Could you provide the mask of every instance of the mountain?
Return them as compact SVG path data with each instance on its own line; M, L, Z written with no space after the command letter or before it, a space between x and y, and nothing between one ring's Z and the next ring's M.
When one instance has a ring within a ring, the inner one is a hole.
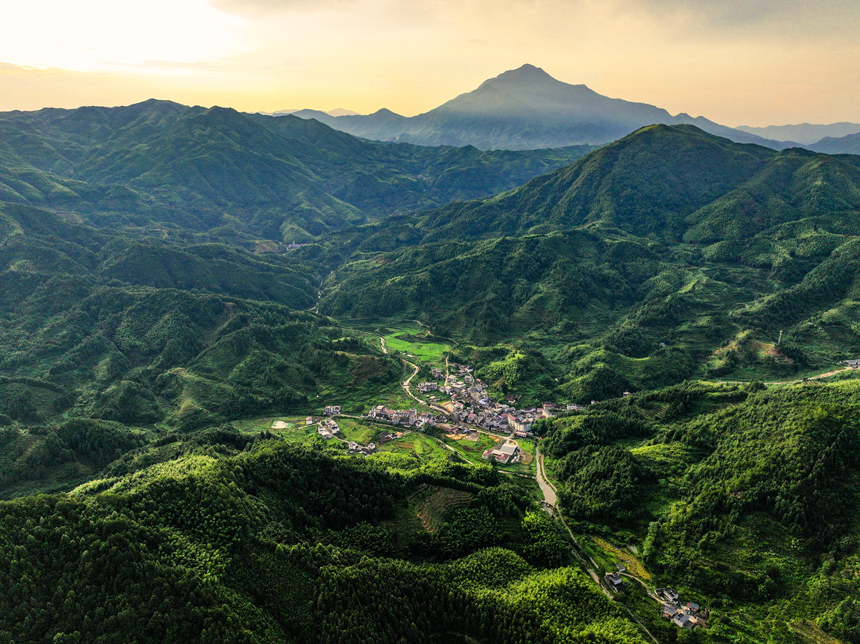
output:
M847 135L839 138L826 137L808 147L812 150L829 154L845 154L860 155L860 133Z
M409 118L385 110L366 116L338 116L307 110L295 112L296 117L316 119L332 127L364 138L430 145L474 146L480 149L501 149L522 150L585 144L604 144L622 137L643 126L658 123L675 124L688 123L714 134L738 141L780 148L786 145L749 133L722 126L701 117L693 118L685 114L673 116L663 109L646 104L605 97L582 85L573 85L558 81L541 69L531 65L526 65L484 82L474 91L461 95L426 113Z
M192 435L166 435L135 451L136 459L114 463L100 480L79 487L70 494L41 495L0 504L0 581L8 591L0 594L3 635L16 642L127 642L131 631L137 641L175 644L206 641L251 644L309 644L315 642L458 644L477 642L550 644L594 640L612 644L644 644L645 637L623 607L606 597L585 572L578 569L561 527L534 505L529 493L487 465L467 466L385 452L366 459L347 455L338 441L284 441L269 432L244 433L224 428ZM117 433L117 427L68 423L51 434L53 444L66 450Z
M735 129L769 139L783 141L795 141L799 144L806 146L816 143L824 138L840 138L852 134L860 133L860 124L844 122L829 124L811 124L805 123L797 125L772 126L762 127L739 126Z
M589 147L529 152L482 152L473 148L433 148L365 142L315 122L297 118L241 114L231 109L188 107L164 101L150 101L126 107L18 112L0 114L0 200L71 212L99 226L195 230L217 235L223 240L272 240L299 242L343 226L505 190L581 156Z
M94 229L28 206L1 204L0 215L0 316L2 320L0 371L0 424L45 425L64 417L96 419L146 427L158 426L186 429L219 424L223 418L263 413L308 412L315 408L308 396L329 389L329 398L352 403L397 383L401 365L328 319L306 311L314 305L319 279L315 267L289 256L251 253L221 244L175 242ZM2 469L0 495L10 495L11 486L45 475L22 468Z
M344 231L332 239L338 260L325 284L319 310L339 318L417 317L442 336L466 337L476 347L498 344L500 353L485 362L487 380L500 389L511 389L502 364L528 347L554 355L556 367L546 369L549 388L580 402L692 377L776 377L825 369L860 352L860 337L855 328L860 240L860 157L819 155L799 148L781 151L730 142L689 126L654 125L600 149L569 166L490 199L454 204L410 218L392 218L383 225ZM313 244L303 251L322 257ZM355 260L340 263L353 252Z
M366 142L312 121L152 102L135 106L4 114L0 122L0 500L0 635L1 642L169 642L456 644L702 642L860 642L860 550L856 537L860 511L860 372L839 362L860 356L860 157L735 143L688 124L650 125L596 150L485 153L472 148L431 148ZM438 396L479 433L430 422L395 428L358 415L372 406L427 410L408 385L431 377L459 383ZM408 213L410 203L489 190L519 175L533 178L491 196ZM656 589L675 588L697 627L678 629ZM336 437L324 441L313 422L332 404L343 406ZM530 420L532 435L506 436L491 422L512 417ZM482 455L512 441L516 461L486 463ZM293 229L308 243L283 252Z

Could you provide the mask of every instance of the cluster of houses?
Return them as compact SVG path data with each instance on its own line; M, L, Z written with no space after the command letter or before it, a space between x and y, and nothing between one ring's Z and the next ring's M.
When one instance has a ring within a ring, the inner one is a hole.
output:
M701 612L701 608L696 602L681 602L677 592L671 588L657 588L655 592L661 603L662 616L670 621L679 628L686 629L690 629L696 627L707 628L707 615Z
M397 410L387 409L382 405L374 406L363 418L398 426L420 429L446 422L453 426L452 433L471 431L466 426L479 427L490 431L509 434L523 438L532 436L532 428L535 421L544 418L554 418L559 410L580 411L585 408L570 403L564 407L545 401L542 406L519 410L514 407L515 399L508 398L502 403L489 396L487 385L473 375L474 367L452 363L453 371L446 377L441 368L431 368L432 381L421 382L417 386L419 392L425 394L438 391L450 396L451 402L443 403L449 413L437 415L415 409ZM484 459L494 458L499 463L515 463L521 456L519 448L514 442L508 442L495 449L484 451ZM337 424L331 417L342 414L342 406L333 405L324 407L324 416L329 417L321 421L317 432L325 439L331 438L340 430ZM377 440L384 442L399 437L401 433L383 434ZM367 449L350 443L350 450L357 452ZM307 426L318 422L310 415L306 420ZM435 396L431 396L431 401L436 401Z
M361 416L364 418L407 427L414 427L420 429L425 425L433 426L444 419L438 417L428 412L419 413L416 409L400 410L393 410L387 409L382 405L375 406L366 414Z
M453 416L458 421L483 428L489 431L513 434L520 437L531 437L533 423L538 419L555 417L556 404L546 403L541 407L518 410L510 404L499 402L489 396L486 384L471 375L472 367L458 365L458 375L450 375L444 385L439 387L440 391L449 395L451 399L450 409ZM568 409L578 408L574 405Z
M361 454L366 456L371 454L376 451L376 445L371 442L367 446L363 446L355 441L348 441L348 451L355 454Z
M340 430L339 426L335 420L329 418L321 422L317 430L319 435L326 440L333 438Z

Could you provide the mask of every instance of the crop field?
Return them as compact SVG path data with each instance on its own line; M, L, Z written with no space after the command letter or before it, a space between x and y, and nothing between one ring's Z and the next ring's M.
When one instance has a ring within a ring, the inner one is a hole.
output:
M335 420L340 428L340 433L343 438L350 441L354 441L360 444L365 445L375 440L378 434L382 431L380 426L355 419L340 417Z
M303 431L306 427L305 422L306 416L267 416L258 418L237 420L231 422L232 426L239 431L243 432L252 433L267 431L276 435L280 435L284 432L290 432L298 429ZM316 425L312 428L316 432Z
M437 532L441 527L448 513L455 508L466 505L474 497L473 493L433 486L428 486L415 494L411 500L415 503L415 512L425 530L429 532Z
M446 460L450 453L442 447L432 438L416 432L410 432L396 440L382 444L377 450L381 453L408 455L416 459L416 464L426 462Z
M615 546L608 541L600 537L592 536L591 540L603 551L619 562L623 564L629 573L639 578L647 581L651 579L651 575L635 555L625 549Z

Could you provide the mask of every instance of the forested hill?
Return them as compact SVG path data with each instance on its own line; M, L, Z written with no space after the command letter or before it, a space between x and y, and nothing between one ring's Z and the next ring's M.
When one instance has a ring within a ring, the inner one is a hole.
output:
M419 316L442 335L462 334L478 345L521 342L559 356L559 372L546 374L559 379L566 395L583 402L634 387L668 384L694 375L774 378L825 370L860 351L857 323L857 255L860 238L860 157L822 155L796 149L778 152L714 137L689 126L652 126L594 152L575 163L495 198L452 205L426 213L342 232L331 246L312 245L301 250L305 257L325 260L327 252L337 257L319 310L338 316ZM338 264L353 251L353 261Z
M475 202L450 205L422 216L418 226L428 240L474 238L547 232L586 225L615 228L632 234L670 242L709 242L748 239L770 227L803 218L856 212L860 206L860 157L823 155L796 148L778 152L757 146L734 143L687 125L674 126L656 125L642 129L562 169L536 179L505 194Z
M387 462L380 456L366 460L274 441L246 440L234 433L236 445L187 456L127 475L92 482L67 495L34 497L0 505L0 612L0 638L25 644L40 642L224 642L252 644L467 644L644 643L638 628L572 563L568 543L549 516L532 508L529 495L515 485L501 483L491 467L416 466L412 457ZM447 510L438 530L426 531L415 515L415 499L454 494L463 502Z
M587 534L608 529L619 538L634 539L649 569L720 613L692 642L860 642L860 614L856 602L860 586L857 527L860 516L858 467L860 463L860 384L852 374L846 382L811 382L766 389L760 382L742 386L695 382L612 400L543 424L546 452L557 460L560 496L574 530ZM653 632L659 641L675 641L675 628L655 618Z
M567 164L590 150L591 146L521 152L483 152L473 148L435 148L364 141L321 124L291 116L277 117L244 114L225 108L186 107L172 102L150 100L136 105L114 108L45 109L37 112L0 113L0 200L73 212L98 227L162 227L208 231L228 241L261 238L296 243L331 230L393 214L439 206L455 199L471 199L509 189L535 176Z
M328 390L332 399L342 402L378 392L381 385L397 385L401 365L327 319L299 309L310 309L316 299L317 276L311 266L282 255L257 255L219 244L182 243L133 238L68 222L42 209L0 204L0 347L0 424L45 427L69 417L114 421L136 426L191 429L253 414L309 412L309 396ZM0 488L28 473L40 477L39 467L24 468L19 472L8 463L0 469ZM18 456L37 457L37 451L24 449Z

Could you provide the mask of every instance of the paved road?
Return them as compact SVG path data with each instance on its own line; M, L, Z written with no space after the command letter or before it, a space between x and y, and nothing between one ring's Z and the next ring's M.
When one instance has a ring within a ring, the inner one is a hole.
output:
M547 479L545 475L543 455L539 447L536 450L536 480L544 496L544 501L554 509L557 505L557 491Z

